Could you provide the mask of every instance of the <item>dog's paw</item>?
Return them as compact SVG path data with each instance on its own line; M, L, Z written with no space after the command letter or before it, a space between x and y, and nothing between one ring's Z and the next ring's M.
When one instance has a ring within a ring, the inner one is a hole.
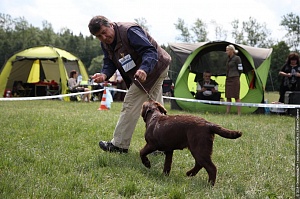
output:
M189 177L191 177L196 175L192 170L190 171L189 171L185 174Z
M149 160L145 160L142 162L144 165L144 166L150 169L151 168L151 164Z
M169 176L170 172L170 170L164 170L163 173L165 176Z

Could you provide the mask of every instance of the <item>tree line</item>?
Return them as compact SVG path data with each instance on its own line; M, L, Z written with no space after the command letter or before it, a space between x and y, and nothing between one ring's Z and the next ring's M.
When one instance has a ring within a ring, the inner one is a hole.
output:
M0 62L1 66L4 66L5 62L13 55L17 52L21 51L28 48L44 45L48 45L63 49L73 54L81 59L88 71L88 73L94 73L95 71L94 67L92 63L93 59L97 59L102 53L99 41L92 36L84 36L81 34L75 36L70 29L66 28L61 29L60 32L56 33L54 31L51 23L44 21L42 23L42 28L35 27L28 22L24 17L14 18L14 19L9 15L0 13Z
M66 27L56 33L53 29L52 24L46 21L42 21L42 28L35 27L28 22L24 17L13 18L8 14L0 13L0 65L3 66L8 59L17 52L32 47L44 45L51 45L65 50L79 57L84 64L89 74L93 74L99 71L102 66L102 62L103 54L98 39L92 36L84 36L80 33L79 35L74 35L72 31ZM228 34L231 34L234 43L247 45L255 47L269 48L273 48L270 71L266 89L267 91L279 90L280 83L278 73L284 63L289 52L294 51L299 52L300 38L300 23L299 16L293 13L290 13L283 16L279 23L286 31L286 35L283 40L275 40L270 37L271 31L267 29L267 24L258 22L255 18L249 17L249 21L240 21L236 19L231 22L232 30L230 31L224 29L222 25L217 24L214 20L209 23L214 26L215 36L216 40L222 40L226 41ZM178 18L178 20L174 25L179 34L176 40L180 42L187 42L191 43L209 41L207 28L208 24L199 18L190 27L185 23L184 19ZM175 82L181 66L176 66L176 61L173 61L170 67L175 74L171 74L171 79ZM145 18L133 19L145 29L149 31L149 26ZM161 46L168 51L172 55L168 46Z

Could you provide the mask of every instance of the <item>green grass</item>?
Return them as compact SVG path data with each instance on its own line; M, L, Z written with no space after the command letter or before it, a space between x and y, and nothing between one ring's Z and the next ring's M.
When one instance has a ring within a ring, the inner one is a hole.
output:
M0 147L0 198L139 198L197 199L202 198L254 198L294 198L294 130L295 119L289 116L252 114L239 116L235 115L195 113L191 113L215 122L227 128L240 130L244 133L241 138L234 140L224 139L219 136L215 137L213 160L218 169L216 184L213 189L207 184L208 176L205 170L201 170L195 177L186 177L185 173L193 166L194 160L188 150L176 151L174 153L172 169L169 177L162 175L164 157L160 155L148 155L153 168L148 169L143 166L139 157L139 151L145 144L144 137L145 125L141 117L137 125L128 154L122 154L106 153L100 150L98 144L99 140L110 140L120 112L121 104L116 102L112 103L112 109L108 111L98 111L100 103L65 102L54 100L43 100L39 101L22 101L0 102L0 126L1 130ZM165 104L170 114L190 114L182 111L170 110L170 104Z

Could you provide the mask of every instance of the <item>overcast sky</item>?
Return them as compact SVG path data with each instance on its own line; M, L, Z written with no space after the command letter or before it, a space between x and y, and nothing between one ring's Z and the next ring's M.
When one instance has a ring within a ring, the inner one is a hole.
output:
M233 42L230 35L232 29L231 22L235 19L242 21L248 21L250 16L260 23L266 23L267 27L271 32L271 38L281 40L285 33L282 27L279 26L282 16L292 12L299 16L300 14L300 0L294 0L218 0L185 0L181 1L169 0L50 0L0 0L0 13L10 15L14 18L23 17L32 25L38 27L42 27L42 22L45 20L52 24L55 32L59 32L61 28L67 27L77 35L81 33L86 36L90 34L87 26L90 19L96 15L104 15L112 21L118 22L123 21L134 21L134 19L145 18L151 34L159 44L166 44L172 42L176 42L176 38L180 35L179 31L175 29L174 23L177 23L178 18L182 18L190 28L198 18L207 23L209 32L208 39L215 40L213 25L209 22L213 20L225 30L229 31L227 41Z

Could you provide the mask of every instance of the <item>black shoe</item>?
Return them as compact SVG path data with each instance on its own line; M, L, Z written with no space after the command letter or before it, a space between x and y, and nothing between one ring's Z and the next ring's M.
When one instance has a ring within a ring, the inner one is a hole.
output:
M124 153L128 153L128 149L118 148L120 147L114 146L111 142L101 141L99 143L100 148L105 151L114 152Z

